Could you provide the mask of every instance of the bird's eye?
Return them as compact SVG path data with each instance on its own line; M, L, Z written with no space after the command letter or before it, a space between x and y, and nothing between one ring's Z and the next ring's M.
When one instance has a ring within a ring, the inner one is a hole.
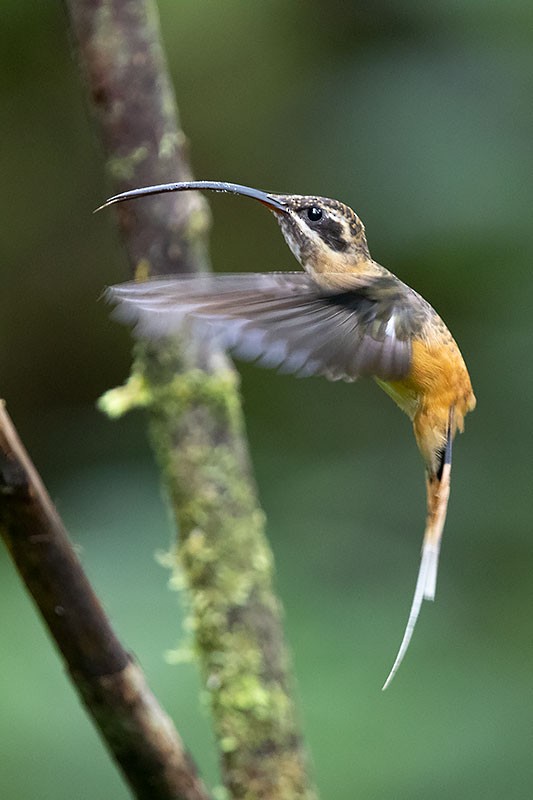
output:
M322 209L316 206L312 206L307 209L307 216L310 221L315 222L322 218Z

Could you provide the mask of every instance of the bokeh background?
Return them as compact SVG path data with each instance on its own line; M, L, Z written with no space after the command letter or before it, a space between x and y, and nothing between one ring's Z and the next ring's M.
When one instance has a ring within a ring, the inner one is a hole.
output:
M392 800L530 798L533 788L532 610L533 606L531 364L533 68L533 4L515 0L505 3L379 0L375 3L160 0L162 26L196 177L242 182L270 190L336 196L354 207L365 221L372 254L434 303L459 340L472 375L479 406L455 448L454 480L436 604L424 608L410 653L389 692L379 692L402 635L414 586L424 519L423 472L407 420L371 382L344 385L298 380L243 366L242 387L253 459L277 564L277 585L285 606L301 708L318 785L324 798ZM111 424L94 408L98 396L128 375L130 334L112 322L99 296L103 287L126 277L126 264L109 214L90 213L109 194L101 159L70 50L62 7L47 0L4 0L0 79L2 116L1 193L0 391L82 554L83 561L122 638L139 657L159 698L170 711L209 780L216 783L216 760L194 665L172 665L165 654L183 642L181 598L166 587L169 576L153 555L167 548L172 535L139 413ZM5 553L0 549L0 794L5 799L118 800L128 795L80 706ZM219 196L210 198L214 217L212 252L215 269L239 271L295 268L273 219L253 203Z

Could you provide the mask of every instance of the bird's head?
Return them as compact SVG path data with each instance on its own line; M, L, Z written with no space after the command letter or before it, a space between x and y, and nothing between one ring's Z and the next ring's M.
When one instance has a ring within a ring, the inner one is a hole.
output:
M364 225L352 209L337 200L321 197L270 193L237 184L207 181L187 181L146 187L125 192L108 199L101 208L130 199L167 192L190 190L209 190L247 196L260 202L274 213L289 247L300 264L320 281L320 275L357 271L372 263L365 235Z
M268 195L279 203L282 208L272 207L285 239L291 250L301 265L307 270L318 276L323 273L340 273L352 270L365 262L371 261L363 223L351 208L337 200L322 197L294 195Z

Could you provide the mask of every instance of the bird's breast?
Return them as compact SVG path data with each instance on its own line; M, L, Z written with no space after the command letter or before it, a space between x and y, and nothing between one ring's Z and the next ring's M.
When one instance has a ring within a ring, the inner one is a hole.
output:
M463 431L465 413L474 409L476 402L467 368L457 345L451 336L438 343L420 339L413 340L411 367L407 376L399 381L379 382L382 387L412 420L417 441L426 463L430 464L445 442L450 416L450 410L453 409L453 436L457 430Z
M422 339L414 340L412 344L412 359L410 372L405 380L408 387L418 395L420 407L441 408L447 413L452 406L456 410L458 427L462 428L462 419L466 413L474 408L475 400L469 375L462 355L454 339L449 335L439 342L429 342Z

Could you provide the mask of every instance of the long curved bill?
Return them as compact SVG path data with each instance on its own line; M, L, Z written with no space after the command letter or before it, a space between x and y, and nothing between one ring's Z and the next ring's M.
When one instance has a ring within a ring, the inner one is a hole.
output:
M217 181L188 181L156 185L135 189L118 194L106 200L95 212L117 203L136 198L170 192L194 190L208 190L234 194L249 197L258 201L273 211L280 213L287 213L287 207L277 195L269 193L249 187L237 184Z

